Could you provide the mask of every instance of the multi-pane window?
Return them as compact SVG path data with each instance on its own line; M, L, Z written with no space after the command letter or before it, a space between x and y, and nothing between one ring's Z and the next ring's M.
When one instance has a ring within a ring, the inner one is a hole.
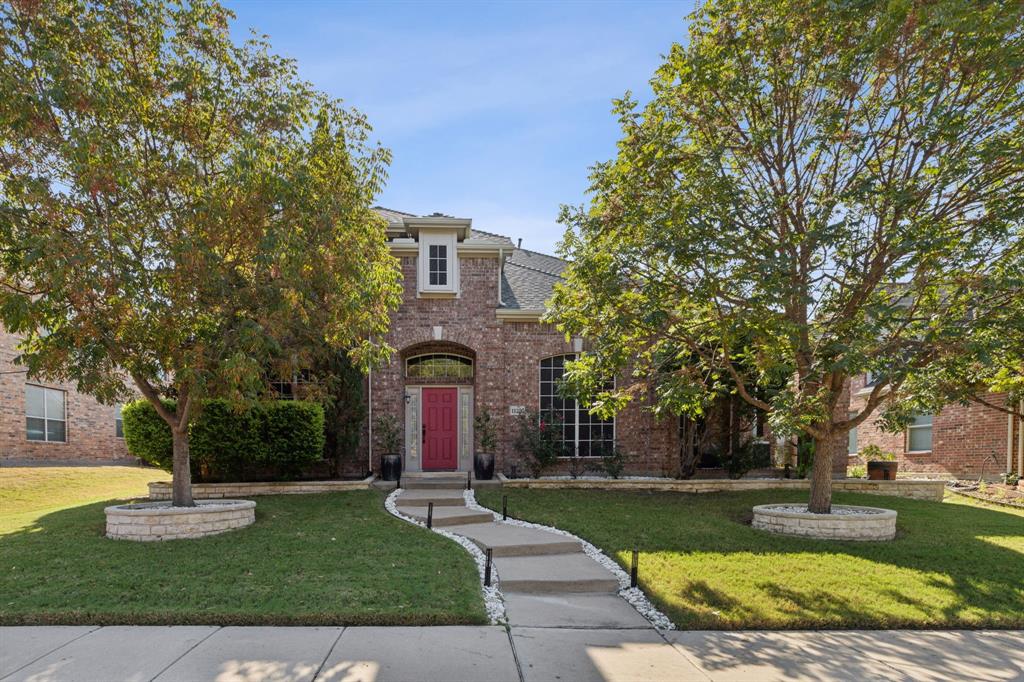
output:
M932 449L932 427L933 415L920 415L915 417L908 427L907 436L907 452L930 452Z
M447 245L443 244L430 244L428 256L428 280L430 286L448 286L448 266Z
M274 398L278 400L292 400L295 398L294 393L294 386L292 381L269 381L270 388Z
M460 356L448 354L426 354L409 358L406 363L406 376L412 378L432 378L466 379L473 377L473 363L471 359Z
M540 407L541 419L551 419L561 423L562 429L563 456L570 457L600 456L614 447L614 419L602 419L590 414L587 408L574 399L562 397L559 391L564 375L566 362L574 360L577 356L570 354L543 359L540 364Z
M115 407L115 436L119 438L124 438L122 413L122 409L123 405L119 404Z
M33 385L25 385L26 425L27 439L33 441L66 442L66 425L65 392Z
M858 451L857 438L857 430L855 426L848 431L848 455L856 455ZM858 414L854 412L848 412L848 420L853 418Z

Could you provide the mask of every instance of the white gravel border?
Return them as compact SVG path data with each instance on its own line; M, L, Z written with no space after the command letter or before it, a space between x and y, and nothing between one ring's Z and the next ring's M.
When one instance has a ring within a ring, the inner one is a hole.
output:
M620 585L619 595L633 607L658 630L666 631L676 629L671 620L656 608L639 588L630 588L630 575L620 567L618 563L594 545L581 538L561 529L516 519L502 520L500 513L477 504L473 490L465 490L464 495L467 508L492 514L496 523L501 523L528 528L543 530L571 538L580 542L585 553L617 578Z
M434 526L431 530L436 533L454 541L467 550L476 562L487 613L492 625L504 623L506 619L505 608L503 598L499 589L499 582L496 568L492 561L490 587L484 585L486 558L485 554L477 545L467 538ZM426 528L426 524L399 511L395 502L404 490L397 488L388 495L385 501L385 507L389 513L411 524Z

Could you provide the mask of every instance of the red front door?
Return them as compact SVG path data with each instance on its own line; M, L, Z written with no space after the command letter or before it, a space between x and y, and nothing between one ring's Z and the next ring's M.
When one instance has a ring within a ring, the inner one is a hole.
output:
M457 470L457 388L422 388L423 410L422 445L424 470Z

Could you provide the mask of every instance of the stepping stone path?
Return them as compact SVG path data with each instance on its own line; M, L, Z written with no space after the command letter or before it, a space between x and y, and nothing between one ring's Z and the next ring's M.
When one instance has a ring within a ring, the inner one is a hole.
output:
M466 478L451 476L424 476L406 475L401 479L403 488L395 503L402 514L426 523L429 502L433 504L432 526L466 537L483 550L491 549L509 624L528 627L623 628L652 628L651 624L617 594L620 587L618 579L584 552L580 542L572 538L544 530L500 523L489 513L466 508L465 499Z

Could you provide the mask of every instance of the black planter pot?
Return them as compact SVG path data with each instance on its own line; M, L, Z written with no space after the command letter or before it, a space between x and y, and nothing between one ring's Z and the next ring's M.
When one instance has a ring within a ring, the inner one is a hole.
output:
M898 468L898 462L892 461L867 461L867 472L869 480L895 480Z
M491 480L494 475L495 458L494 454L486 453L474 453L474 469L476 480Z
M381 458L381 475L383 480L388 481L397 481L401 475L402 464L401 455L397 454L384 454Z

